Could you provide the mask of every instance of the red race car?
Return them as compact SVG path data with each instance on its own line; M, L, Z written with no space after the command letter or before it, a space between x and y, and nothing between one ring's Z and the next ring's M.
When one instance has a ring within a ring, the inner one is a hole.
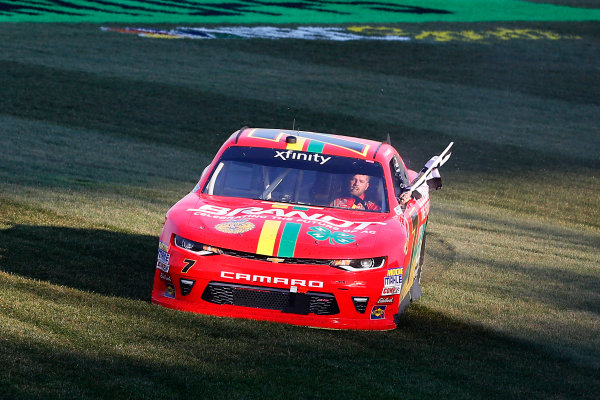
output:
M158 258L153 287L152 302L169 308L219 316L250 318L323 328L384 330L396 328L397 317L411 301L420 296L420 278L429 208L429 189L442 187L436 169L448 159L450 145L440 156L432 158L420 174L408 169L391 144L343 136L290 130L242 128L225 142L210 165L204 170L196 187L168 211L159 241Z

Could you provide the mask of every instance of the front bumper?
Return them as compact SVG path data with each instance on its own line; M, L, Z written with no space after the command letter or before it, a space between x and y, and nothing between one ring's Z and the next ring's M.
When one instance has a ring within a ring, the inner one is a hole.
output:
M399 296L381 296L387 267L370 271L352 272L341 270L326 265L276 263L227 255L199 256L170 244L168 252L168 265L161 263L155 274L152 298L153 303L173 309L217 316L253 319L330 329L387 330L396 328L394 317L398 312ZM188 268L193 260L193 268Z

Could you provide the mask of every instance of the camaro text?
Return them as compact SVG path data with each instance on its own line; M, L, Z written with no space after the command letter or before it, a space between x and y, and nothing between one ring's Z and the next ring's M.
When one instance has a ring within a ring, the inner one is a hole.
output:
M220 276L225 279L240 280L251 282L279 284L292 286L296 286L316 288L322 288L324 284L320 281L310 281L299 279L292 279L259 275L254 275L241 273L237 273L226 271L222 271Z

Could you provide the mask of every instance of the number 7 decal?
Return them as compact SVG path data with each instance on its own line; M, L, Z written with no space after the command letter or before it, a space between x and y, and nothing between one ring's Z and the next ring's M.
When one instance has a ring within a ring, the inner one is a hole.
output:
M188 259L184 259L184 263L186 264L183 268L181 272L185 274L186 273L195 265L196 261L197 260Z

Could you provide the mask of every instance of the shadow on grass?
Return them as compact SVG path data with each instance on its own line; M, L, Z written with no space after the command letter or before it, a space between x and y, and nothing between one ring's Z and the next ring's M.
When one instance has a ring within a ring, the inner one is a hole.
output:
M141 330L127 337L127 344L105 351L10 338L0 350L3 368L0 372L0 395L12 398L125 398L129 399L162 398L261 399L265 398L328 399L396 398L411 399L443 398L448 399L594 399L600 387L597 371L572 364L538 348L453 319L416 304L402 318L402 328L389 332L327 331L250 321L208 317L159 309L130 310L132 328ZM152 333L143 329L150 320L155 323ZM118 312L107 304L106 315ZM130 353L121 350L128 346L138 349Z
M0 230L0 269L12 273L37 280L41 280L86 291L95 292L103 295L145 300L150 300L156 259L157 237L137 235L94 229L80 229L60 227L50 227L27 225L16 225L4 230Z

